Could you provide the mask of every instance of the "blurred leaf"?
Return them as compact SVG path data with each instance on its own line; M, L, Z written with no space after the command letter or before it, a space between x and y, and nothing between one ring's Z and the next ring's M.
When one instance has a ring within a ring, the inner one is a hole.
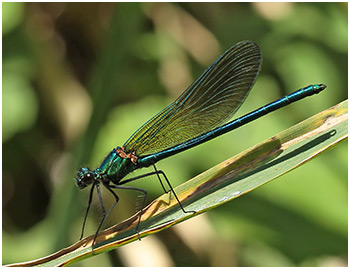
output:
M9 32L18 25L21 21L23 17L24 11L24 5L26 4L19 2L4 2L6 3L2 3L2 27L3 35Z
M38 101L36 96L29 82L22 77L14 74L7 73L3 78L3 92L2 109L3 115L7 115L2 117L3 137L4 142L17 132L26 130L33 125L36 119L37 114L38 110Z
M79 235L88 192L78 192L72 180L79 165L96 165L112 147L122 144L140 125L161 108L178 95L165 79L178 84L181 77L196 78L204 69L185 47L208 47L207 39L181 18L175 20L173 14L185 14L206 29L218 43L222 51L240 40L252 40L261 46L264 57L261 73L254 89L238 113L241 115L285 93L289 88L296 88L313 83L326 83L330 88L314 101L295 104L232 133L161 162L158 167L166 171L174 187L245 148L275 134L275 130L283 130L304 118L347 98L348 3L259 3L273 18L261 15L256 8L257 3L170 3L166 14L147 14L147 6L153 6L157 12L157 3L3 3L3 27L13 24L7 32L3 28L3 133L4 137L3 152L3 263L11 263L45 256L77 240ZM245 261L244 249L252 249L269 255L266 249L275 251L295 265L303 265L304 261L332 255L346 262L347 244L347 146L343 144L307 165L285 176L283 180L267 186L207 214L206 223L213 231L209 242L202 244L204 237L184 228L191 235L187 236L179 232L184 226L179 225L152 238L163 242L168 255L177 266L209 266L259 265L268 267L267 260L282 261L273 257ZM94 107L90 124L84 135L69 141L62 131L62 120L70 114L80 123L71 128L78 129L86 123L80 119L77 113L91 117L80 108L87 100L73 94L62 79L62 69L74 81L86 88ZM78 266L133 266L118 250L80 262ZM125 193L117 210L113 211L106 225L118 223L135 212L135 197ZM138 187L147 188L149 201L160 195L160 187L154 179L135 182ZM94 232L101 213L96 202L86 230ZM8 74L17 81L15 92L5 92ZM145 239L129 256L142 256L145 246L151 251ZM14 115L28 108L28 115L36 111L34 122ZM60 107L53 106L56 94L63 96L69 102ZM28 89L40 104L36 109L27 101ZM149 263L162 255L155 250L153 256L147 256ZM202 53L201 57L206 57L213 52L209 50ZM175 60L182 65L164 65ZM112 201L108 195L104 197L106 204ZM155 22L153 18L161 16L162 20ZM280 6L291 8L287 13ZM192 244L200 245L200 249L194 249ZM164 76L164 66L170 67ZM180 91L187 87L182 85L176 90Z

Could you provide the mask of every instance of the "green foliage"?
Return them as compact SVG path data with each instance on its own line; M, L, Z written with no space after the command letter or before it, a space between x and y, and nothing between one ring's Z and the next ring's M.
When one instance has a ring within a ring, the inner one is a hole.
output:
M79 236L89 191L78 191L72 179L80 165L87 164L93 169L113 147L120 145L146 120L176 97L218 56L229 47L241 40L251 40L260 45L263 55L263 66L255 87L238 113L241 115L306 85L324 82L328 87L323 93L292 105L248 125L241 129L159 163L158 167L166 172L173 185L177 186L231 156L347 98L347 3L137 3L3 3L3 12L10 10L3 18L3 264L35 259L50 254L77 241ZM155 254L147 253L153 264L141 263L152 267L156 261L163 260L161 265L192 266L333 266L346 264L347 245L347 146L343 143L279 180L191 220L136 243L140 251L131 250L126 246L110 253L84 261L79 265L100 266L135 265L136 260L128 260L129 253L143 262L142 253L156 249ZM105 225L111 226L134 214L136 198L128 193L120 193L121 201ZM161 188L154 178L134 183L149 191L149 202L161 194ZM93 234L101 217L97 200L87 226L87 234ZM113 198L105 194L106 204L111 203ZM195 229L189 225L196 221Z

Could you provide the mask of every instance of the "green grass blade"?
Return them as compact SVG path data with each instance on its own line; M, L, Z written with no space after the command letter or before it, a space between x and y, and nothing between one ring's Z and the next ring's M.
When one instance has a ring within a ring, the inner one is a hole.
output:
M348 129L347 120L347 100L314 116L251 148L221 163L174 189L186 210L195 210L195 214L184 214L171 193L164 194L149 205L144 211L140 225L140 236L143 237L160 231L229 201L242 195L284 174L306 162L343 140L347 138ZM100 254L116 248L137 239L136 227L138 219L136 215L100 233L94 248L94 254ZM91 244L94 236L89 236L69 247L47 257L26 263L15 264L11 266L63 266L92 256Z

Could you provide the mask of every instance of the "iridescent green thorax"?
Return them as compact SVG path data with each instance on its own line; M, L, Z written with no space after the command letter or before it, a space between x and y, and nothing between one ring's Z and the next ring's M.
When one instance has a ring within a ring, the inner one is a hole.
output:
M102 163L100 167L96 170L101 176L102 177L102 181L111 181L116 184L123 178L128 174L137 168L137 165L133 163L131 158L127 157L122 158L118 152L120 148L118 147L114 149L113 149L105 159Z
M125 176L131 172L139 167L137 163L137 158L135 154L125 152L124 148L117 147L112 150L97 169L91 170L85 167L80 168L77 175L76 181L78 186L82 189L86 187L91 184L99 184L101 181L104 185L108 185L112 182L117 185Z

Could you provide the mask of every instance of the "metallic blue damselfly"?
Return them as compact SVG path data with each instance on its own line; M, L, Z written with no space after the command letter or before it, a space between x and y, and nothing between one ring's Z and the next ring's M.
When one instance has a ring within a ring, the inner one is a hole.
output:
M156 169L155 163L161 160L205 142L226 133L291 103L320 92L327 87L322 84L315 84L298 90L282 98L230 122L226 123L238 109L245 100L256 80L262 63L262 56L258 45L250 41L242 41L233 46L221 56L185 91L173 102L138 129L127 141L122 147L117 147L112 150L98 168L94 170L84 167L79 170L76 179L77 184L81 190L91 184L92 185L82 230L81 239L83 236L85 223L90 207L95 187L102 207L103 216L95 235L93 244L106 217L120 199L113 189L123 189L139 191L143 194L143 201L136 230L139 235L139 225L145 204L147 191L143 189L124 185L129 182L156 174L164 191L167 192L160 178L162 174L184 213L196 213L185 210L178 198L164 172ZM110 210L106 213L100 190L101 183L114 196L115 201ZM136 169L152 166L155 171L128 179L123 178Z

